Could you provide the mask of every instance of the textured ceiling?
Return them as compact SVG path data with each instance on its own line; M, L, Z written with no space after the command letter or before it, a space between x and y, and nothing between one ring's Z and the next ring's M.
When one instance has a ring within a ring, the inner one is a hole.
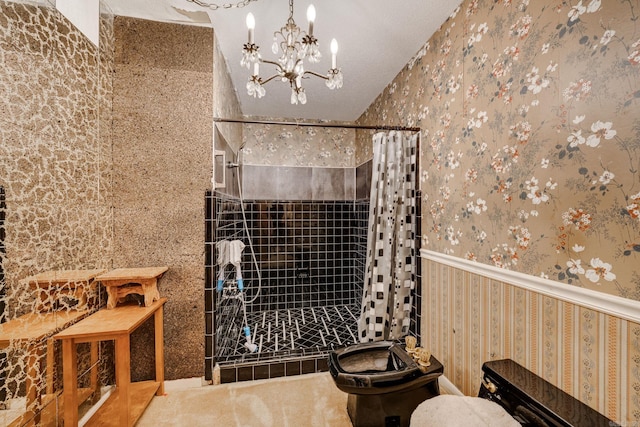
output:
M289 11L288 0L257 0L244 7L214 10L200 7L185 0L103 0L116 15L187 24L212 26L225 57L245 115L294 119L315 119L352 121L358 118L384 88L447 18L461 1L455 0L324 0L314 2L317 13L313 34L318 38L323 57L319 64L305 64L305 68L324 75L330 67L331 59L329 45L332 37L339 41L338 64L344 75L344 86L338 90L329 90L322 79L312 77L303 81L308 100L307 105L290 105L290 85L275 80L264 86L268 94L260 100L247 96L245 87L250 71L240 67L242 45L248 39L244 16L251 11L256 17L255 43L259 45L264 59L275 59L271 52L273 33L285 24ZM297 0L294 5L294 20L302 29L307 30L306 10L311 0ZM261 75L264 79L270 72L268 64L261 64Z

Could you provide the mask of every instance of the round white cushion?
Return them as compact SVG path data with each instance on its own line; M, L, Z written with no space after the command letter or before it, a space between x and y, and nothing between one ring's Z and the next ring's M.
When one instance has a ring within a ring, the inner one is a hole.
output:
M496 403L485 399L474 397L447 395L440 395L422 402L414 411L411 416L410 427L449 427L472 426L513 427L522 427L519 423L514 419L500 406Z

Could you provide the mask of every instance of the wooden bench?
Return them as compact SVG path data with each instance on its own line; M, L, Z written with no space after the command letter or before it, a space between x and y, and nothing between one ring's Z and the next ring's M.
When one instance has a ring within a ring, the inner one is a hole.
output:
M147 308L160 298L159 292L157 288L157 282L168 269L168 266L158 267L122 268L116 269L96 277L96 280L101 282L106 289L108 295L107 308L112 309L116 307L117 303L123 302L125 297L130 294L136 294L144 296L144 304Z

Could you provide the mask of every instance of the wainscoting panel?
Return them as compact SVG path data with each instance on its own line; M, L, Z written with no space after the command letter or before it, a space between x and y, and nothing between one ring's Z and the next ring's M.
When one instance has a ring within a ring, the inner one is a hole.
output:
M474 271L474 263L463 260L456 266L434 253L423 251L423 305L422 342L444 365L447 378L466 395L477 395L481 381L482 363L489 360L510 358L622 425L640 425L640 323L632 319L635 301L608 301L612 309L595 310L591 300L584 307L575 301L578 297L562 298L550 287L549 293L540 288L540 280L532 278L533 285L528 290L526 282L510 280L499 272L492 277L491 268L484 272ZM609 311L632 314L620 316ZM619 302L621 307L613 307Z

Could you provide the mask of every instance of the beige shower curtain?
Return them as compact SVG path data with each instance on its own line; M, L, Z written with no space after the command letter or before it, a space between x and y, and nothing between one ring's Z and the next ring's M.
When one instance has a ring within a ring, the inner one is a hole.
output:
M361 342L376 341L390 339L399 339L407 334L410 327L411 295L416 283L416 191L417 143L419 134L413 133L392 131L388 133L378 133L373 136L374 152L368 228L367 254L363 297L359 322L359 336Z

